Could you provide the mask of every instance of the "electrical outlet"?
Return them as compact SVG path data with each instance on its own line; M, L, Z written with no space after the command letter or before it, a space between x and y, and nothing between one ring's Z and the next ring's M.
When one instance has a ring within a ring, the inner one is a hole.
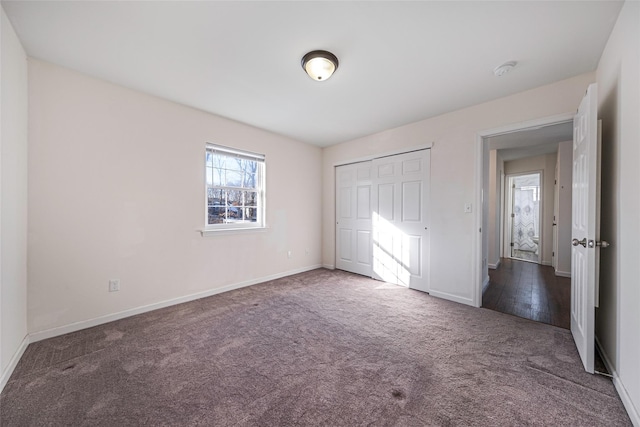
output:
M464 208L464 212L467 213L471 213L472 211L472 204L470 203L465 203Z
M287 253L287 256L289 259L292 258L292 252L290 249Z
M120 290L120 280L118 279L112 279L110 280L109 281L109 292L115 292Z

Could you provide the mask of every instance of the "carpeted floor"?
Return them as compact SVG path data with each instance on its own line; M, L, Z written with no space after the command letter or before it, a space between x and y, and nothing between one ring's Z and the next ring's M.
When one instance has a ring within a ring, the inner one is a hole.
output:
M597 426L632 425L609 379L584 373L569 331L488 310L469 307L344 272L320 269L114 322L30 345L0 397L0 424L4 426L253 426L360 426L546 425Z

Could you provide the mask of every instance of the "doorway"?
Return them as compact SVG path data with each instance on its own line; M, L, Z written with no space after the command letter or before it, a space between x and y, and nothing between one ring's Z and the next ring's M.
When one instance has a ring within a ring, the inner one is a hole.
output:
M525 174L507 175L508 201L505 205L507 212L507 245L508 255L510 258L541 264L541 243L542 235L541 231L542 191L542 172L534 172Z
M483 208L477 211L476 220L477 237L474 246L474 274L476 285L473 301L478 308L482 306L483 291L489 283L489 270L497 268L503 258L511 259L510 248L511 241L506 238L508 218L505 218L507 199L511 192L502 176L513 174L521 174L544 170L541 194L550 199L544 204L541 225L543 235L548 234L546 238L538 239L538 252L541 264L551 266L553 253L551 228L555 222L553 216L554 173L556 157L546 154L559 152L561 146L570 149L573 136L573 113L565 114L502 127L479 133L477 139L477 184L476 203ZM565 215L562 226L570 229L571 219ZM560 235L558 240L564 245L569 244L569 248L563 247L563 251L570 251L569 240L560 240ZM537 162L527 162L520 159L539 157ZM569 193L565 196L561 195L560 200L571 200ZM564 191L568 191L572 188L569 182ZM568 270L563 269L563 274Z

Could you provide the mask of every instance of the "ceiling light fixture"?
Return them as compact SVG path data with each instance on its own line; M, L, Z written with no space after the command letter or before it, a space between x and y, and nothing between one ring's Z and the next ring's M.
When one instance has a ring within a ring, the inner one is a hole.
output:
M338 67L338 58L333 54L327 51L321 50L315 50L304 55L302 59L302 66L305 71L313 80L322 81L329 79Z
M494 71L495 76L500 77L512 70L516 65L518 63L515 61L509 61L495 68Z

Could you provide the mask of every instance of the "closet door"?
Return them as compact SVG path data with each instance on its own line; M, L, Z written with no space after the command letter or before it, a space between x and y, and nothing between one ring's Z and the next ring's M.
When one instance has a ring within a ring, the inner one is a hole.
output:
M373 278L428 292L429 288L429 218L428 214L430 153L428 149L376 159L372 163L372 194Z
M371 161L336 167L336 268L371 277L372 273L372 220L371 215L372 211L371 200Z

